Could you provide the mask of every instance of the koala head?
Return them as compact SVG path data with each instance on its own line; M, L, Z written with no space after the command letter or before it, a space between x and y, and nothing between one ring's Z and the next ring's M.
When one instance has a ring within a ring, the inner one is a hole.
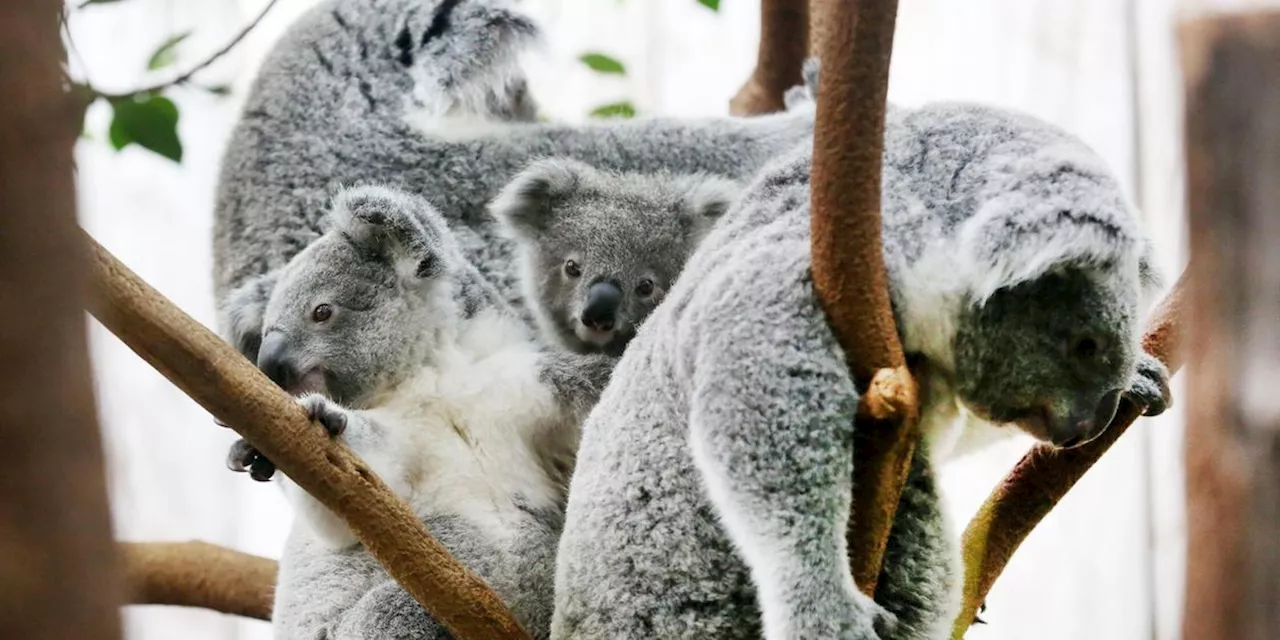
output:
M334 197L327 222L328 230L278 271L242 286L229 298L230 338L274 381L293 396L316 391L349 406L360 407L382 391L391 388L418 367L431 361L445 341L456 335L463 320L494 302L493 293L462 256L442 218L423 199L386 188L361 187L344 190Z
M1053 186L1026 197L1005 194L981 206L977 215L964 226L957 254L963 256L970 284L955 319L952 352L955 391L963 404L976 415L992 422L1016 425L1035 438L1061 447L1080 445L1100 435L1110 424L1124 394L1148 406L1148 416L1161 412L1168 400L1168 371L1141 349L1141 330L1147 289L1161 285L1144 239L1112 179L1074 163L1042 163L1043 171L1024 174L1024 179L1053 175Z
M991 422L1014 424L1037 439L1061 446L1081 444L1100 434L1112 421L1122 394L1130 388L1139 355L1137 292L1107 281L1106 275L1093 270L1066 269L998 290L983 302L966 308L960 317L954 341L956 391L968 409Z
M736 183L707 175L612 174L569 159L550 159L534 162L508 184L490 206L517 244L527 302L545 331L574 351L620 354L639 326L665 295L701 239L732 204L740 189Z

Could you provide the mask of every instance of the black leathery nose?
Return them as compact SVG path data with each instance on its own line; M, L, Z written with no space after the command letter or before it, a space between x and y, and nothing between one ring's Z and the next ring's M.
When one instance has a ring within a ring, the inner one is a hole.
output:
M282 388L289 389L297 380L299 373L287 352L288 348L287 340L283 334L278 332L272 332L265 335L258 353L257 367L270 379Z
M623 296L622 289L612 282L596 282L588 290L586 303L581 314L581 320L583 324L591 328L602 331L611 330L616 320L617 311L621 303Z

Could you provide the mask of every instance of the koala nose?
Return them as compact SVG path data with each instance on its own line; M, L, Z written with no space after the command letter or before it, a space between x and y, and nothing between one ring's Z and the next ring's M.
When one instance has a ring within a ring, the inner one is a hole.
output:
M585 305L581 313L580 320L585 326L600 331L609 331L613 329L616 321L617 312L623 297L621 289L615 284L610 282L597 282L589 288Z
M1117 389L1108 392L1095 403L1083 403L1068 417L1064 428L1053 429L1052 443L1063 448L1077 447L1091 441L1103 433L1111 423L1117 411L1122 391Z
M296 365L289 356L287 339L283 333L277 331L268 333L262 340L258 354L257 367L282 389L289 390L295 386L301 376Z

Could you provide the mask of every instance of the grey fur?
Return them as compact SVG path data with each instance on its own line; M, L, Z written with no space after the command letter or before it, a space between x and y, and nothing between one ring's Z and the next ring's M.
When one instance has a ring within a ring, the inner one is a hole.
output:
M856 590L846 563L845 532L849 511L858 393L813 292L810 270L809 183L811 144L805 143L763 171L697 250L676 284L630 344L583 432L558 559L553 639L756 638L936 639L948 637L959 585L958 559L939 507L931 465L959 448L953 426L1008 419L1033 435L1065 441L1095 437L1112 391L1121 387L1159 413L1167 396L1167 372L1139 349L1142 290L1155 284L1148 246L1109 172L1081 142L1039 120L982 107L939 103L915 110L891 109L887 121L883 187L883 241L895 315L908 355L922 363L926 438L917 453L889 543L876 605Z
M742 187L731 180L705 174L644 174L603 171L574 160L559 158L535 161L502 190L490 207L516 241L525 300L546 337L571 350L583 353L603 352L619 356L641 323L661 301L697 245L734 200ZM589 289L601 282L616 286L621 295L610 330L595 331L582 321Z
M812 135L813 109L756 118L646 119L571 126L531 122L534 108L515 58L538 34L532 22L497 0L329 0L307 12L286 34L264 62L224 156L215 212L215 292L221 332L252 359L256 358L256 316L274 273L320 234L319 215L336 188L377 182L425 196L448 220L467 256L513 305L522 308L510 241L499 237L484 207L520 169L539 157L573 157L599 167L632 171L708 172L733 177L749 177L773 155Z
M366 186L342 190L335 196L325 232L283 267L263 313L265 329L258 365L301 402L312 418L352 448L389 487L408 502L450 552L488 582L536 638L547 638L551 613L555 547L563 517L564 494L581 422L608 380L615 360L609 356L562 353L540 346L527 326L465 257L443 218L420 197L382 187ZM298 516L282 561L274 619L277 638L445 638L449 637L363 550L350 548L357 541L342 521L286 478L283 486ZM240 441L231 450L233 466L259 454Z

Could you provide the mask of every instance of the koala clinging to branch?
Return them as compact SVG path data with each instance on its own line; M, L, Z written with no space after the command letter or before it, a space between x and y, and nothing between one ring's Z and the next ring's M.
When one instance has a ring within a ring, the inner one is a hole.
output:
M516 241L525 301L546 336L574 352L620 355L639 325L661 301L697 245L734 200L741 187L731 180L703 174L640 174L603 171L570 159L546 159L531 164L505 187L490 207Z
M329 230L283 267L266 305L259 367L299 401L330 435L347 443L427 524L430 531L458 559L485 579L535 637L546 637L550 619L555 547L561 524L565 488L578 437L578 426L608 380L614 358L546 350L535 341L530 330L465 258L443 219L423 199L383 187L359 187L340 192L333 201ZM298 516L281 564L274 617L277 638L447 638L446 632L371 559L339 518L286 478L282 484ZM242 443L231 451L233 468L258 455Z
M813 144L805 143L763 171L695 252L681 277L620 360L610 385L585 423L559 550L553 639L713 638L946 639L958 608L959 562L940 507L931 465L953 453L976 425L1009 425L1055 446L1071 446L1093 439L1107 427L1123 394L1157 415L1168 405L1168 372L1140 348L1141 309L1160 285L1145 240L1113 177L1083 143L1038 120L985 107L939 104L912 110L891 109L886 123L882 212L884 251L895 318L908 356L921 362L923 433L897 513L874 602L855 588L844 541L850 512L855 410L860 396L813 289L810 267L809 175Z
M319 235L319 214L338 185L387 184L423 196L444 215L467 257L509 302L522 309L511 240L501 237L485 206L528 162L540 157L572 157L609 170L699 172L745 178L778 153L812 136L813 108L753 118L607 120L584 125L537 124L518 58L540 33L530 19L500 0L327 0L310 10L292 26L265 60L228 145L219 181L214 228L215 289L220 331L253 361L257 356L262 311L278 269Z

